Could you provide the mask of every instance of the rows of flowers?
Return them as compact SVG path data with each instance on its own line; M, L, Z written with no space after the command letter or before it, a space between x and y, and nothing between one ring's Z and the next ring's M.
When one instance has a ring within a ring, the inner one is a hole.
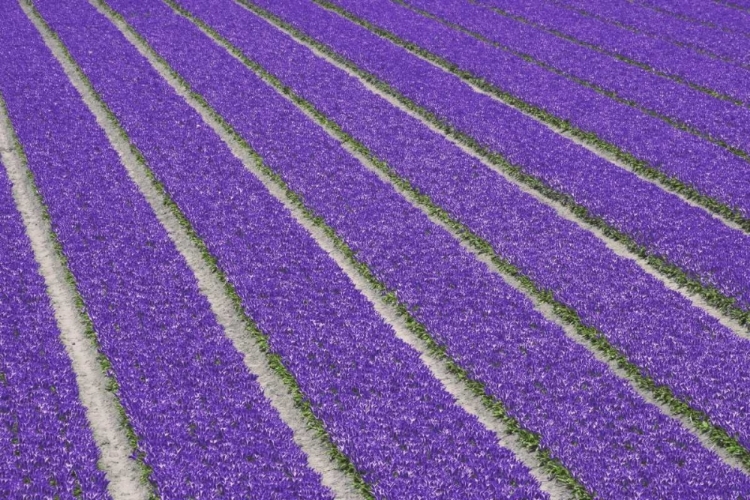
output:
M750 343L691 305L683 296L668 289L629 260L617 256L593 235L556 216L553 210L537 202L419 123L368 91L354 79L324 62L305 49L295 48L288 38L276 35L269 47L279 47L276 52L264 52L258 41L274 37L274 32L268 28L256 37L231 37L248 55L267 67L287 85L314 104L424 193L492 245L494 249L562 302L574 309L585 323L595 327L631 360L659 383L669 386L677 395L710 415L713 420L749 446L747 405L750 376L743 361L750 353ZM321 27L325 26L312 12L296 8L300 16ZM278 58L281 50L290 55ZM369 46L368 53L374 54L373 46Z
M675 17L701 23L716 30L732 32L745 35L750 34L750 11L750 4L745 0L726 0L708 4L699 0L640 0L641 3L655 10L671 14ZM733 8L731 6L744 8L744 12L740 9Z
M498 44L503 48L531 58L538 63L549 65L550 69L580 80L599 91L627 101L631 105L673 120L680 126L688 126L701 133L750 153L750 110L658 75L648 70L622 61L613 56L595 51L482 6L459 0L437 2L429 0L409 0L408 4L443 21L459 26ZM590 126L571 115L571 122L587 130L600 131L600 126ZM601 134L618 145L625 129L621 129L611 136ZM685 141L685 148L699 141L683 134L676 137ZM589 100L592 93L582 90L579 98ZM637 112L622 116L622 122L627 123ZM632 142L622 143L624 149L632 150ZM642 159L657 161L655 157L649 156ZM576 86L570 86L564 90L570 92ZM608 117L608 122L615 126L615 121ZM665 141L673 136L664 134ZM750 39L746 39L750 48Z
M526 427L542 435L541 444L568 466L586 487L604 496L658 492L666 478L684 477L685 494L713 491L721 487L706 471L735 478L735 491L743 491L745 479L741 474L734 475L691 436L642 399L583 348L566 337L563 331L535 312L529 301L467 253L451 235L435 225L362 165L296 107L184 19L160 5L143 6L129 0L110 1L192 87L205 99L300 197L340 235L360 259L401 300L454 359L508 407L508 411ZM268 31L271 27L230 2L225 2L220 10L210 3L192 0L179 3L210 17L211 24L233 27L232 35L253 57L265 54L264 61L281 55L296 62L299 52ZM299 83L345 91L336 81L297 82L290 79L287 83L294 88ZM379 138L380 143L399 140L386 134ZM370 121L369 115L357 114L359 121ZM371 126L391 126L372 119ZM607 429L606 434L593 429Z
M269 344L296 379L303 394L338 448L349 457L377 495L397 498L434 496L438 491L448 495L544 497L526 468L507 450L498 446L493 435L459 407L420 361L418 353L399 340L337 266L283 207L231 152L222 141L110 23L91 8L77 10L75 16L88 26L85 32L66 22L68 6L57 2L38 1L41 12L59 34L103 100L108 104L154 173L217 260L242 301L242 307L268 337ZM227 95L221 85L224 80L211 55L220 48L202 42L203 35L190 25L186 28L162 3L111 2L153 38L165 57L181 59L195 68L197 79L218 83L214 94L250 113L243 117L249 123L278 123L260 107L252 110L241 103L252 98L239 90ZM277 155L292 151L310 155L290 134L276 129Z
M351 22L308 2L264 2L258 3L383 81L448 124L508 159L513 165L538 178L556 190L568 195L594 215L627 234L650 251L685 270L687 274L715 287L745 308L750 307L750 237L740 231L728 227L701 209L690 205L638 176L612 164L553 132L520 112L472 90L458 78L437 68Z
M578 11L641 33L671 41L676 44L687 46L699 51L704 51L712 55L746 65L750 63L750 40L740 34L714 29L698 22L687 20L636 4L627 5L615 0L600 1L594 0L563 0L562 3L578 10Z
M495 97L500 95L544 121L566 123L675 178L724 210L735 207L750 221L750 179L741 156L603 94L614 93L747 151L747 70L738 65L747 42L744 0L716 0L709 9L701 0L643 0L624 6L580 0L444 0L38 0L0 5L0 100L10 119L18 153L28 167L86 323L146 487L154 498L332 498L331 480L365 498L548 498L548 480L582 498L743 498L750 495L750 478L694 435L698 428L750 465L750 344L576 223L566 219L423 123L429 121L528 186L573 208L574 215L605 230L682 278L744 313L750 310L750 237L662 188L595 155ZM69 357L4 168L0 172L0 497L101 498L111 495L95 442ZM271 403L243 357L221 326L195 276L116 151L128 146L136 162L186 237L218 278L246 328L245 333L289 392L291 416L307 424L309 435L296 437ZM464 391L473 391L526 449L526 464L453 398L427 367L435 361L453 373ZM432 356L430 362L399 336L359 289L368 286ZM527 293L589 340L583 344L539 312ZM651 402L651 395L697 421L682 423ZM420 116L420 120L367 89L365 79ZM300 38L349 67L349 75L308 48ZM321 467L338 467L342 474L320 478ZM489 267L465 246L490 256ZM503 272L519 280L522 291L507 283ZM468 35L466 28L511 50ZM474 92L467 80L497 96Z
M6 37L24 41L6 58L0 88L41 196L98 337L119 386L118 395L138 440L138 449L157 484L157 492L167 497L182 498L248 492L271 487L280 494L330 497L306 462L306 457L292 440L292 433L266 399L215 318L194 277L147 202L130 178L101 128L42 39L16 3L4 19ZM82 19L80 9L68 8L64 23L77 29ZM87 489L81 493L96 498L97 490ZM46 450L44 457L54 457L52 450Z
M505 12L522 18L537 25L554 31L611 54L623 57L656 71L740 101L747 102L750 98L750 89L746 84L746 71L734 64L715 59L709 56L696 53L688 48L677 46L669 42L635 33L626 29L606 24L590 17L545 2L498 0L481 0L482 4L501 9ZM693 0L694 4L706 4L698 0ZM663 2L666 0L657 0L651 3Z
M331 4L339 6L421 49L446 60L460 71L466 72L493 88L506 93L571 125L613 144L656 169L743 213L746 217L750 216L750 179L745 160L721 147L713 144L632 107L612 100L608 97L510 53L500 50L469 35L452 29L436 20L427 18L389 0L380 0L364 2L356 0L333 0ZM747 88L746 81L750 72L743 70L742 87Z

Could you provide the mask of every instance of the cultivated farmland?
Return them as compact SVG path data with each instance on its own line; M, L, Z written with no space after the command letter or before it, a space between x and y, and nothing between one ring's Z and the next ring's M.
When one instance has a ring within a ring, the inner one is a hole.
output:
M519 499L727 499L750 498L750 0L2 0L0 15L0 498Z

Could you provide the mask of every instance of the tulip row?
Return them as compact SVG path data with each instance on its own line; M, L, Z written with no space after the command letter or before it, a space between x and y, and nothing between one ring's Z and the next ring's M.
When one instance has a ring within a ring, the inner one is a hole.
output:
M694 438L643 400L582 347L568 339L562 330L539 315L525 298L467 253L452 236L435 224L351 156L299 110L191 24L161 4L146 5L130 0L113 0L109 2L184 80L251 146L316 215L322 217L371 271L401 302L470 377L483 383L486 391L496 397L524 427L540 434L540 445L567 466L584 487L603 496L650 494L660 496L661 481L678 483L686 494L725 490L704 472L717 466L732 484L729 491L739 492L748 487L746 477L731 472L698 445ZM251 19L229 1L219 8L207 2L192 1L179 4L200 11L222 26L230 25L244 39L254 38L266 54L281 42L265 32L254 32L265 22ZM297 60L298 53L287 45L274 55ZM314 84L328 86L335 83L319 81ZM368 113L356 118L369 121ZM453 487L463 488L464 479Z
M311 410L322 422L323 429L361 475L363 493L396 498L434 497L440 493L457 498L482 496L540 498L545 496L527 470L508 450L497 446L496 437L458 406L421 362L418 353L399 340L334 262L259 181L232 155L231 151L110 22L86 4L71 10L72 2L38 0L37 5L124 129L147 163L213 256L240 298L240 304L266 336L271 350L289 369ZM160 16L143 2L112 2L155 32L155 37L171 51L185 50L191 59L205 63L199 78L220 82L220 69L211 64L211 54L180 29L176 16ZM278 155L312 153L291 139L295 136L278 132ZM277 117L267 116L260 107L243 116L249 122L277 123ZM243 109L246 96L239 93L227 98ZM74 15L77 23L66 22ZM273 478L266 478L269 489Z
M492 92L508 95L539 112L544 113L616 147L655 169L741 212L746 217L750 217L750 175L746 161L723 148L610 98L549 71L520 57L500 50L467 34L452 29L435 20L426 18L391 0L375 0L364 2L357 0L319 0L336 6L388 33L393 37L413 46L426 57L438 58L445 66L467 78L479 80Z
M479 0L482 4L495 8L571 39L625 59L629 62L669 76L685 83L699 87L706 92L711 93L743 103L750 101L750 89L746 86L747 70L730 63L714 59L706 55L697 54L687 48L676 46L668 42L632 32L624 28L616 27L576 12L571 11L555 5L527 0L518 1L502 0Z
M176 498L199 497L267 490L271 483L280 494L327 498L328 494L307 464L305 456L292 440L292 434L263 395L257 383L215 320L206 298L201 295L195 279L148 204L129 177L97 122L40 36L16 3L3 19L4 47L15 47L0 72L0 89L7 103L9 115L27 157L30 168L99 340L102 353L109 359L121 403L137 438L137 453L150 469L156 494ZM72 8L67 19L69 26L80 26L81 10ZM47 449L44 457L55 456Z
M665 13L647 8L641 5L631 3L625 4L616 1L576 0L562 0L562 3L586 13L650 35L660 37L675 43L693 47L740 64L750 64L750 39L734 33L715 30L696 22L688 22Z
M446 22L459 26L507 50L534 58L538 63L547 65L553 71L558 72L641 110L671 121L676 127L688 130L705 139L710 138L724 145L744 151L746 157L750 152L750 110L716 98L613 57L582 46L506 16L500 15L488 8L461 0L446 0L439 2L428 0L405 0L406 4ZM620 118L617 132L610 136L603 132L602 137L628 150L633 150L633 141L620 142L628 131L627 124L637 112ZM593 122L589 125L562 112L561 115L582 128L598 132L602 129ZM681 133L684 148L703 141ZM579 89L580 98L590 102L590 92ZM696 151L704 160L708 159L710 148ZM564 91L575 93L576 85L568 85ZM613 113L608 113L608 122L614 127ZM643 157L650 161L658 161L652 157ZM620 107L612 104L607 109ZM661 130L670 130L663 125ZM746 41L750 48L750 38Z
M750 13L714 2L707 3L699 0L639 0L639 2L654 9L669 13L676 17L696 21L710 26L714 29L721 31L727 30L744 35L750 34ZM734 2L743 5L746 9L750 6L742 0L734 0Z
M473 90L456 77L420 60L401 48L318 6L299 2L264 2L256 2L339 55L349 59L355 67L389 86L400 96L434 114L440 125L446 124L451 132L459 131L463 141L487 150L492 155L500 154L523 173L533 176L528 183L553 198L572 198L585 214L604 222L605 229L620 231L630 239L635 250L640 247L681 269L689 276L719 290L743 309L750 307L750 238L741 232L728 227L699 208L692 207L676 197L574 144L519 112Z
M724 5L729 6L742 11L750 12L750 1L746 0L719 0L719 4L720 3Z

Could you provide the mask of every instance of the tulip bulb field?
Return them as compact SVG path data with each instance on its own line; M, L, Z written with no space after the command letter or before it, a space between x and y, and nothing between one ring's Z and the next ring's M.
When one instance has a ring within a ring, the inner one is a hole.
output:
M1 0L0 13L0 498L12 499L376 499L750 499L750 0Z

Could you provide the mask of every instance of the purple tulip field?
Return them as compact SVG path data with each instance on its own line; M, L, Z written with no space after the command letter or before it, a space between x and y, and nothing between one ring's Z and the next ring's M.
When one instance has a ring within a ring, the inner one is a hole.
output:
M386 499L750 499L750 0L1 0L0 16L0 498L6 499Z

